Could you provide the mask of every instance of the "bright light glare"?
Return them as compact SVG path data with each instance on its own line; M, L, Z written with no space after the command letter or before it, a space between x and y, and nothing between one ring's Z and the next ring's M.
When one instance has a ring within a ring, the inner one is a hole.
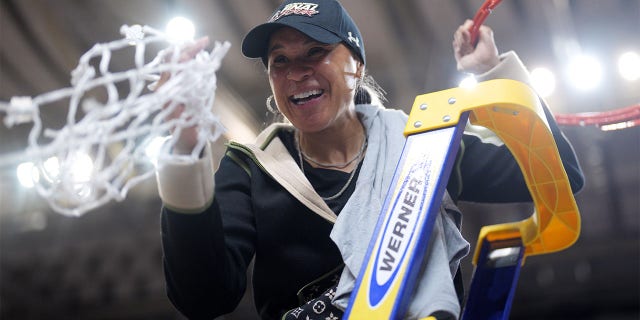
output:
M634 121L623 121L625 122L621 122L612 124L609 124L603 125L599 128L603 131L609 131L625 129L631 127L635 126L635 125Z
M602 68L599 62L595 58L584 55L575 58L569 65L569 76L574 86L581 90L587 90L595 88L600 83L602 75Z
M555 76L549 69L541 67L537 67L531 71L531 77L532 85L539 95L545 98L549 96L554 92L556 84Z
M158 158L160 154L163 145L170 137L171 136L167 136L165 137L155 137L151 139L151 140L148 144L145 149L145 154L154 165L154 167L157 163Z
M195 33L195 26L190 20L183 17L176 17L169 21L166 27L166 33L170 41L174 43L180 43L188 41L193 40Z
M39 173L37 169L32 162L26 162L18 165L17 170L17 174L18 180L23 187L28 188L33 188L39 180Z
M473 88L477 85L477 81L473 75L470 75L461 80L458 86L461 88L469 89Z
M50 182L56 181L60 173L60 167L58 158L54 156L49 158L43 163L44 171L44 175L46 179Z
M72 164L71 167L73 171L72 173L73 181L79 183L89 182L91 178L94 168L93 161L89 155L85 153L78 153L73 156Z
M89 155L85 153L80 152L71 156L71 163L67 169L73 170L70 175L74 183L82 183L90 181L94 167L93 161ZM54 156L47 159L43 165L45 178L50 182L54 182L60 178L60 162L58 158Z
M623 78L630 81L634 81L640 79L640 55L634 52L626 52L619 57L618 64L618 69L620 73Z

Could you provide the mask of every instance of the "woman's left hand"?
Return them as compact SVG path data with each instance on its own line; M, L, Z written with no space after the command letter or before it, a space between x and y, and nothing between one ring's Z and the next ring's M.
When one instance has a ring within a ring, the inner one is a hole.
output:
M173 152L180 154L189 154L198 141L198 133L196 125L190 127L182 128L179 138L174 147ZM183 47L178 58L177 62L180 63L194 59L197 54L204 49L209 43L209 37L203 37ZM171 114L165 119L168 120L180 118L180 117L185 108L184 103L176 106ZM156 86L155 90L167 82L171 76L171 72L163 72L159 80L155 85ZM171 52L167 52L167 57L170 57ZM163 108L165 108L171 103L167 103ZM172 133L175 129L171 129Z
M498 50L493 35L493 31L488 27L484 25L480 26L477 45L475 47L471 42L470 30L473 25L473 20L466 20L464 24L459 27L454 34L454 39L452 43L458 71L476 74L481 74L486 72L496 66L499 62Z

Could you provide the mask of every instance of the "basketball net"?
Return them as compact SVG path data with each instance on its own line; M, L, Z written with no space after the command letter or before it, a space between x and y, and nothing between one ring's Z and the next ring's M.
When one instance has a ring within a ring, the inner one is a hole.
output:
M150 138L174 132L161 147L157 158L187 163L196 161L208 142L216 140L224 130L212 109L215 96L217 69L231 44L216 42L211 52L202 51L192 60L181 62L179 58L184 45L171 44L149 61L145 61L145 50L154 42L165 46L169 39L165 34L147 26L123 26L120 30L124 38L107 43L96 44L80 58L78 66L71 73L71 86L34 97L13 97L9 103L0 103L0 114L4 113L4 124L8 129L18 124L33 123L28 136L28 147L22 152L0 157L0 166L28 160L34 163L34 184L37 191L54 210L65 215L79 216L112 200L122 201L132 187L154 175L156 168L145 153ZM62 100L69 100L65 124L60 129L46 128L40 115L41 107ZM183 129L195 126L198 131L198 142L189 155L175 155L170 153ZM113 52L134 46L134 68L117 73L108 69ZM89 155L93 168L88 176L82 176L77 173L78 160ZM164 71L171 74L169 80L158 88L148 90ZM89 91L97 88L107 93L103 103L90 95ZM178 119L168 117L182 104L186 107ZM55 170L50 169L51 158L57 161ZM128 89L123 94L122 86Z

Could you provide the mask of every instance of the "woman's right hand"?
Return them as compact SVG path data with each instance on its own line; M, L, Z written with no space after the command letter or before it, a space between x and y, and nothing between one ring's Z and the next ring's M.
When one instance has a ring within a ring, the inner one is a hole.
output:
M458 71L466 72L476 74L481 74L487 72L499 63L499 59L498 50L493 37L493 31L488 27L484 25L479 27L478 42L475 46L471 42L470 30L473 25L473 20L466 20L464 24L459 27L454 34L454 39L452 43Z
M173 149L173 153L178 154L190 154L192 151L198 140L197 126L192 126L190 127L182 128L180 134L179 138ZM209 44L209 37L202 37L182 48L178 59L178 63L188 61L192 59ZM169 120L179 118L185 108L184 104L179 104L167 118ZM155 90L167 82L171 76L171 72L163 72L155 86ZM171 51L166 56L167 58L171 56ZM168 102L164 107L166 108L169 104Z

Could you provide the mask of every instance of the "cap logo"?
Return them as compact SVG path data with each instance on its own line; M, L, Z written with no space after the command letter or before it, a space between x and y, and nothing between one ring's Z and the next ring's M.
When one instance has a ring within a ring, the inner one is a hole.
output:
M355 43L355 44L358 48L360 47L360 43L359 38L353 36L352 33L353 32L348 32L348 40L351 42Z
M311 3L295 2L297 3L292 3L288 4L282 9L276 12L269 20L269 22L273 22L283 17L291 15L302 15L310 17L320 12L316 10L319 4Z

